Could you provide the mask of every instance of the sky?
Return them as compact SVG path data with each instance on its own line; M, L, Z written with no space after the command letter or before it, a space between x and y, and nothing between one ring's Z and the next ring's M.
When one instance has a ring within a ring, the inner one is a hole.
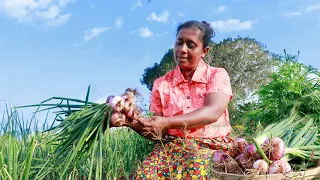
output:
M110 95L120 95L127 87L136 88L143 94L145 104L149 103L150 91L140 82L144 69L158 63L166 52L173 47L177 26L181 23L188 20L205 20L212 25L216 33L212 40L217 43L227 38L246 37L253 38L265 45L268 51L283 54L283 49L294 55L300 52L299 61L320 69L320 0L272 0L264 1L242 0L138 0L105 0L101 1L87 0L0 0L0 113L4 111L4 103L17 106L22 105L36 104L50 97L57 96L84 99L88 85L91 85L90 101L101 102ZM36 109L22 109L27 114Z

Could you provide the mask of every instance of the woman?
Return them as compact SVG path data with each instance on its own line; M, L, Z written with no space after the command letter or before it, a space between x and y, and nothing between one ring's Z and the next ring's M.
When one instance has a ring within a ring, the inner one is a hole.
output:
M139 119L138 123L132 124L132 128L137 132L149 138L160 140L163 136L165 140L157 144L151 153L136 170L133 179L210 179L210 162L211 156L214 150L221 149L227 151L231 149L232 141L228 136L231 130L227 108L228 104L232 97L232 93L228 73L222 68L211 67L202 60L209 51L208 45L214 33L208 22L188 21L178 26L174 48L174 57L177 64L176 68L172 70L165 75L155 80L152 91L150 109L154 116L149 119Z

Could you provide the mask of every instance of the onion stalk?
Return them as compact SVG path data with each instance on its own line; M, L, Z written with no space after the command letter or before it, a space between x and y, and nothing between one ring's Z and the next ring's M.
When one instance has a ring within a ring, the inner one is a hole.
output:
M100 104L91 102L89 100L90 87L89 85L85 101L71 98L57 97L50 98L38 104L18 107L18 108L27 107L38 107L36 112L55 109L60 109L54 113L57 113L51 127L44 132L51 131L54 136L51 141L46 143L56 144L54 153L46 164L41 169L37 175L38 179L44 178L46 174L50 172L52 166L56 167L58 172L62 172L59 176L61 180L66 178L66 172L79 164L81 158L91 157L92 161L88 170L89 172L89 179L94 176L97 179L103 179L102 174L102 166L103 162L102 153L102 148L107 142L105 134L109 132L105 130L110 128L110 122L113 112L119 111L124 107L124 102L119 98L111 97L107 99L107 103ZM59 100L61 101L55 104L46 102ZM122 121L118 122L116 118L115 125L121 125ZM93 175L93 166L95 166L96 171ZM110 107L110 103L114 103L114 107ZM56 121L61 122L57 125L55 125Z
M269 164L270 164L270 161L260 146L255 138L252 139L252 140L256 147L258 152L265 161Z

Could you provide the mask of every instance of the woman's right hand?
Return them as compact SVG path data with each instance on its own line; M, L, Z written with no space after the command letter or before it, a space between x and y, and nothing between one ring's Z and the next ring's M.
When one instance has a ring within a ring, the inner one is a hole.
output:
M157 140L161 140L167 133L166 120L166 118L162 116L153 116L151 117L146 119L142 118L140 118L136 120L137 122L136 126L137 126L141 133L141 135L149 139Z

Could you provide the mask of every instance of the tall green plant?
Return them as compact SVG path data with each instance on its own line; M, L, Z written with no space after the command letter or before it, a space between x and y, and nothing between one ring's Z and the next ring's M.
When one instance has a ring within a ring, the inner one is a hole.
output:
M34 152L37 145L36 144L34 137L26 138L31 134L25 132L29 132L27 128L23 128L22 124L19 121L19 116L16 109L7 107L2 120L0 124L1 129L0 130L0 179L24 180L28 180L33 175L31 168L34 156Z
M285 54L284 56L279 56L278 59L281 63L275 68L275 72L270 76L271 80L270 82L262 86L256 93L257 101L246 106L251 106L250 111L245 113L247 118L247 123L253 123L254 127L252 124L249 128L256 127L260 124L264 125L272 123L289 116L293 108L302 116L308 115L313 117L316 121L320 122L320 74L318 70L311 66L307 66L299 62L298 61L298 56L294 56ZM248 128L247 131L251 131L253 130Z
M34 120L35 116L29 121L19 116L18 111L14 108L7 108L0 122L0 179L7 180L49 179L57 179L61 178L65 165L54 161L54 151L59 144L59 142L51 132L36 132L40 129L31 129L38 127L47 127L44 125L37 124L39 121ZM71 179L80 180L89 179L90 174L92 179L99 177L105 177L109 179L116 179L123 178L128 179L135 167L153 148L153 143L127 128L121 128L119 129L113 129L104 132L105 141L101 142L97 142L96 148L100 149L95 153L79 157L79 161L67 167L66 174L62 179ZM92 166L92 171L90 172L90 166ZM47 143L51 141L56 143ZM96 162L103 162L99 164Z

